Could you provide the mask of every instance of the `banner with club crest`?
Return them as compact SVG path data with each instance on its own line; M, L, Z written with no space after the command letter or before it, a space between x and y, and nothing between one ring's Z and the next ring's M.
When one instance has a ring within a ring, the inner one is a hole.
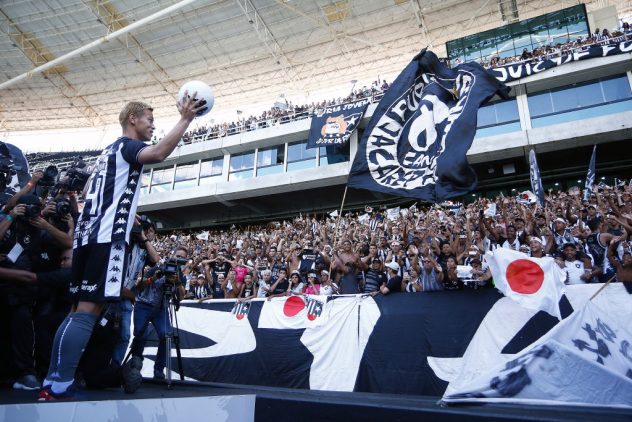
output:
M360 122L366 110L369 103L369 99L362 99L356 101L343 104L335 105L319 110L312 118L308 141L307 148L316 148L324 146L343 145L347 143Z

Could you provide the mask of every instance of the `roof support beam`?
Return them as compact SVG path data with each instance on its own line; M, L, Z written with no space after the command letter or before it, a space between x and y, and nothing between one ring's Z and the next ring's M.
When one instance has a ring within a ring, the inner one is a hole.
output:
M104 43L117 38L137 28L147 24L155 20L167 15L192 3L199 0L183 0L175 4L151 15L137 21L117 31L111 33L79 48L61 56L29 71L0 84L0 90L13 85L18 82L31 77L38 73L43 72L55 66L60 64L69 59L80 55Z
M134 36L130 34L126 34L126 43L121 39L118 41L125 46L129 52L161 86L168 95L170 95L175 99L179 87L171 78L168 74L154 59ZM109 33L121 30L129 25L129 21L108 1L98 0L81 0L93 13L103 25L107 27Z
M285 55L282 49L250 0L235 0L246 16L249 22L253 27L259 38L262 41L277 64L281 66L283 72L289 81L298 92L299 89L298 78L296 73L293 68L292 64Z
M88 121L91 126L102 125L104 121L90 104L68 80L62 74L67 71L65 66L60 64L54 67L50 66L44 75L54 86L58 88L62 95L69 100L70 105L77 109ZM36 66L48 63L54 62L55 58L53 54L44 47L43 43L33 36L22 32L4 12L0 9L0 17L8 28L8 35L24 55Z

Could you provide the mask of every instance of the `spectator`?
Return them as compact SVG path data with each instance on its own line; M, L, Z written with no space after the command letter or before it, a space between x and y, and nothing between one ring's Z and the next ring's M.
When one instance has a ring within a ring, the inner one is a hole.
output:
M390 262L386 265L387 269L387 282L380 287L380 292L385 295L386 295L392 292L398 292L405 291L405 286L403 283L402 277L399 276L400 266L395 262Z
M320 294L320 285L317 279L316 274L317 273L311 272L307 275L307 284L304 289L302 293L312 295L316 295Z
M589 258L581 252L577 250L577 246L573 243L566 243L562 249L562 253L559 258L560 267L565 271L566 275L565 284L582 284L590 282L592 279L591 272L592 268L592 264Z

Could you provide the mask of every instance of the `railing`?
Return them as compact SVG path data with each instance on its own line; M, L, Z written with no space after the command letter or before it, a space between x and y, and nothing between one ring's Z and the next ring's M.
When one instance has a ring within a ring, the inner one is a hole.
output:
M221 139L225 137L245 132L248 132L289 123L306 119L311 117L317 112L308 110L300 110L286 115L258 120L245 124L245 122L240 122L234 127L211 130L205 133L193 136L183 140L184 144L190 144L215 139ZM361 97L348 102L356 101L366 98L372 103L376 102L383 97L384 91L373 92L369 97ZM327 107L344 104L344 103L335 103Z
M545 60L548 60L565 55L583 51L593 46L613 44L632 39L632 33L628 33L614 38L610 38L592 43L574 47L570 47L574 43L568 43L563 45L555 51L550 53L541 55L524 60L515 60L517 56L506 58L501 60L511 59L512 61L496 65L481 63L481 65L487 69L496 68L507 66L511 66L526 63L532 63Z

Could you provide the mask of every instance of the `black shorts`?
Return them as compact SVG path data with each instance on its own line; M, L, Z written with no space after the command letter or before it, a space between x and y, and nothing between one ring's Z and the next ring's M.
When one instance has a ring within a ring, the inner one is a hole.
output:
M77 247L73 252L72 278L69 290L74 304L82 301L100 303L108 301L119 300L122 285L127 269L128 254L125 241L111 243L93 244Z

